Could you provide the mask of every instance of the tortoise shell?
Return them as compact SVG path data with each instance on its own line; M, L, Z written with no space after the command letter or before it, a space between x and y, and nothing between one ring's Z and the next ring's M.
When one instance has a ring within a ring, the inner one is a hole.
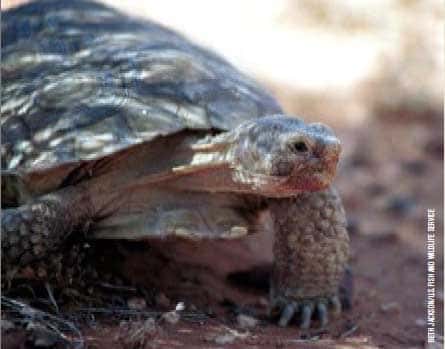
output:
M281 112L281 108L270 94L215 53L194 44L182 36L151 21L135 19L101 4L81 1L47 1L33 3L5 12L2 17L2 68L3 102L1 109L3 195L6 202L13 199L26 183L27 190L41 193L53 190L60 186L73 170L85 162L100 159L161 136L168 136L183 130L202 130L212 132L232 129L243 121ZM44 186L37 184L44 179Z

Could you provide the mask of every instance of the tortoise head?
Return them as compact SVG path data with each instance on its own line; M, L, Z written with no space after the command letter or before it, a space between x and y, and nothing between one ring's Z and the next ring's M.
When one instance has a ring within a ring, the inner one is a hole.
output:
M304 191L314 191L321 190L329 186L335 175L341 149L340 142L331 129L320 123L312 123L308 124L297 118L278 115L266 117L241 124L237 129L233 130L231 146L229 158L232 165L234 181L251 186L254 192L270 196L287 196Z

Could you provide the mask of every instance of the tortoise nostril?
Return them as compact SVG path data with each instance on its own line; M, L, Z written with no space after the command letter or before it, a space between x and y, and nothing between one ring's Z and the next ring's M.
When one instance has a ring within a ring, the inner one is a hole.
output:
M308 148L305 142L301 141L297 141L292 145L292 149L296 152L302 153L303 152L307 152L308 150Z

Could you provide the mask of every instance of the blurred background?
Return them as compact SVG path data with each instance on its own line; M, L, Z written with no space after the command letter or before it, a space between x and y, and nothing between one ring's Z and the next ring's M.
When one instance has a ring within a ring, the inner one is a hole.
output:
M281 0L262 2L251 0L238 1L234 0L220 1L191 0L184 2L173 0L124 1L104 0L108 4L116 6L134 15L151 18L176 30L223 55L239 68L265 82L288 110L307 116L322 117L350 126L358 126L366 122L375 115L377 103L382 109L396 109L407 103L417 110L436 108L436 112L441 109L442 96L441 87L443 80L443 38L441 34L443 14L442 4L438 1L382 0L363 1L341 0L336 1L320 0Z
M441 287L443 271L442 237L443 225L443 98L444 66L443 3L437 0L335 0L276 0L272 1L236 0L216 1L194 0L183 1L175 0L103 0L107 4L138 17L148 18L164 24L222 55L243 71L257 79L275 95L287 113L303 116L307 121L322 121L330 125L339 135L343 143L344 153L336 183L343 197L348 214L352 246L352 264L356 277L355 301L351 319L359 324L359 332L374 344L394 348L422 347L426 336L425 308L426 268L426 209L436 209L437 249L437 333L442 341L443 292ZM2 1L2 10L17 5L18 1Z

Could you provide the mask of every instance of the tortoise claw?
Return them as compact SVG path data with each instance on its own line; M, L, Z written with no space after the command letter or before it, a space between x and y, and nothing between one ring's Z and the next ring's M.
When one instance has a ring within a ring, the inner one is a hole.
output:
M320 327L322 327L322 328L326 326L328 322L328 312L326 304L319 302L317 306L318 316L320 323Z
M309 303L308 303L304 305L301 310L301 317L300 328L303 329L307 329L310 327L310 323L312 316L314 307Z
M335 296L330 298L319 298L301 301L299 304L294 301L286 301L280 298L279 300L272 302L271 314L279 315L278 325L282 327L287 327L296 316L300 320L299 327L304 330L311 328L311 321L315 314L319 321L320 327L321 328L325 327L329 321L329 312L337 316L341 311L341 305L339 297Z
M332 313L336 315L340 314L342 311L342 305L340 300L338 296L334 296L329 299L329 302L332 307Z
M281 316L278 324L282 327L286 327L295 315L297 308L296 304L292 303L288 304L287 304L281 314Z

